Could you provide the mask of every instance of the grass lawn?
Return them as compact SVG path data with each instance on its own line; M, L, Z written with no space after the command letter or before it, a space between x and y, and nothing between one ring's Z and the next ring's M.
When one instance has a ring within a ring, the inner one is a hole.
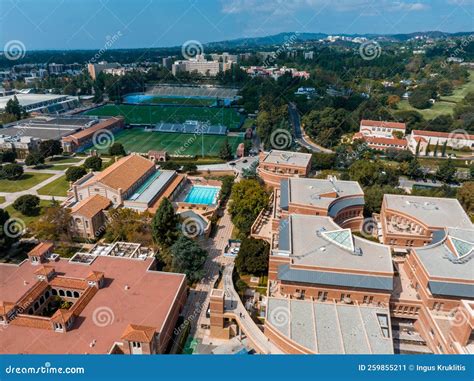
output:
M69 183L66 179L64 174L64 176L60 177L54 181L46 185L38 190L38 194L42 195L61 196L67 196L67 191L69 188Z
M47 160L45 164L50 165L66 164L71 163L76 163L80 161L81 159L76 158L72 157L56 157L50 160Z
M444 96L439 99L431 108L427 109L419 110L411 106L408 102L408 100L403 100L397 104L399 110L410 111L417 111L422 114L424 118L429 120L434 118L440 115L452 114L454 108L458 102L462 101L468 92L474 92L474 69L469 72L469 81L454 90L452 95L448 96Z
M238 129L241 122L241 117L234 109L228 108L192 107L184 106L180 107L168 106L127 105L123 104L119 105L109 104L86 112L85 115L108 116L124 116L126 124L155 124L160 122L175 123L182 123L188 120L208 121L212 124L222 124L226 126L230 129Z
M19 180L0 180L0 192L8 192L12 193L29 189L38 184L53 176L52 174L27 172L23 174Z
M5 197L1 196L0 197L0 204L3 204L5 201L6 200Z
M474 70L470 70L469 73L469 81L454 90L452 95L443 97L440 99L452 102L458 102L462 101L465 96L470 92L474 92Z
M9 213L10 217L10 218L14 218L21 219L25 224L28 228L30 224L35 221L41 216L42 212L42 210L41 209L40 212L38 216L26 216L24 215L20 212L14 209L12 204L5 208L5 210ZM51 205L51 201L47 200L40 200L40 208L42 209L43 208Z
M123 145L126 151L131 152L135 152L146 153L150 150L166 150L171 155L201 155L201 136L197 136L193 134L169 133L146 131L141 128L137 127L130 129L122 130L115 135L115 142ZM234 153L239 143L244 139L240 137L228 137L216 135L203 135L204 153L205 156L218 156L220 150L223 143L227 139Z

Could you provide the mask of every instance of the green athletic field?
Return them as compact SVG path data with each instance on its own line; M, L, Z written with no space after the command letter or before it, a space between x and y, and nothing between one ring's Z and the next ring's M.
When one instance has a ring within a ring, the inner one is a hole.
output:
M146 131L142 128L136 127L123 130L115 134L115 142L122 144L127 152L133 152L146 153L150 150L163 150L167 151L169 155L201 155L201 145L202 141L200 135L175 133L167 133ZM223 143L227 139L234 153L239 143L243 142L243 138L234 136L228 137L216 135L203 135L204 147L204 156L218 156ZM102 152L107 152L107 149Z
M177 97L164 97L156 96L152 98L142 102L143 103L166 104L174 104L188 106L211 106L216 103L216 99L193 98Z
M191 107L183 106L179 107L167 106L152 106L130 105L121 104L119 105L108 104L98 108L85 112L86 115L107 116L117 116L121 115L125 117L125 122L129 124L155 124L160 122L175 123L182 123L188 120L209 121L210 124L222 124L226 126L230 129L237 129L240 124L240 116L234 109L226 108Z

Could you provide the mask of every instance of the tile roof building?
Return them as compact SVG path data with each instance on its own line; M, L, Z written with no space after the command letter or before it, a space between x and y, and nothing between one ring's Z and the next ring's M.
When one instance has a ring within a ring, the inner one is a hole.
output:
M354 135L353 140L359 139L365 141L370 148L384 151L388 149L403 150L407 149L407 142L405 138L406 127L405 123L383 121L365 120L361 120L359 132Z
M0 352L6 354L103 354L111 353L140 354L164 353L167 347L186 297L186 275L155 271L153 252L136 244L117 243L112 245L96 247L90 252L77 254L70 260L62 258L54 261L44 258L41 264L26 260L18 265L0 264L0 323L6 328L0 330Z

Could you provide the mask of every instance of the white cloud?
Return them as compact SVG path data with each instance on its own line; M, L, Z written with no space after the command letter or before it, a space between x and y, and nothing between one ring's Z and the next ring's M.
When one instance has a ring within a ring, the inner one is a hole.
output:
M356 10L361 11L365 9L374 8L386 11L421 11L429 8L428 4L422 2L378 0L222 0L222 12L228 14L251 13L264 13L277 15L281 15L290 13L292 14L298 11L308 9L317 10L325 6L329 10L335 10L341 12L352 11ZM470 0L450 0L453 1L472 1Z

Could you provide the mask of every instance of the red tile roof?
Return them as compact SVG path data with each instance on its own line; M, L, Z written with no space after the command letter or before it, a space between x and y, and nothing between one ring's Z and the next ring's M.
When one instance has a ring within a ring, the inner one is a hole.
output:
M456 139L465 139L474 140L474 135L470 135L466 132L465 134L461 132L453 132L449 133L445 132L430 131L420 130L413 130L412 133L414 135L429 137L449 138Z
M123 117L111 117L111 118L101 121L91 127L82 130L76 133L67 136L62 138L63 141L67 141L78 140L86 138L92 137L94 133L100 130L104 129L108 129L119 122L124 120Z
M95 182L99 182L115 190L122 189L122 192L125 192L134 185L150 170L155 167L155 164L151 161L139 155L130 155L122 158L89 180L84 184L91 184Z
M132 324L129 324L121 337L122 340L132 341L139 342L147 342L147 343L151 342L154 336L156 329L152 327Z
M76 205L71 209L71 214L77 214L83 216L87 218L92 218L102 211L106 209L110 206L111 202L110 200L100 195L94 195L82 201Z
M43 242L41 242L33 248L28 254L29 257L34 256L41 256L43 255L53 248L55 246L51 243Z
M390 128L401 129L405 130L406 129L406 125L405 123L393 122L385 121L365 120L361 120L360 122L360 126L364 126L362 125L369 126L377 127Z

